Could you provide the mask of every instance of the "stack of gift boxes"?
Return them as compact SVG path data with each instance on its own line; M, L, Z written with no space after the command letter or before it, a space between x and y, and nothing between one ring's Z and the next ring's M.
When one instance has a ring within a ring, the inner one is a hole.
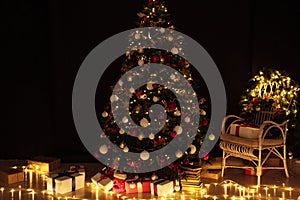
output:
M200 177L201 171L201 167L196 165L187 165L185 166L181 166L181 170L183 173L183 177L181 180L181 186L183 191L192 190L198 189L202 187L203 184L202 183Z
M119 172L112 169L108 169L105 167L97 173L91 178L92 183L98 187L106 191L112 191L118 193L136 194L141 193L150 193L156 196L165 196L174 192L175 188L175 181L166 179L160 179L152 180L155 178L142 178L136 177L130 178L124 173Z

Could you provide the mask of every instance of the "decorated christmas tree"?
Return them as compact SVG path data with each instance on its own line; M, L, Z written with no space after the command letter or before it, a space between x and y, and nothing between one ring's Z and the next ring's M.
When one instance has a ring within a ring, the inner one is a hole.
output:
M182 37L175 34L164 35L166 29L175 29L164 2L160 3L156 0L149 0L141 12L137 13L138 18L137 23L138 27L157 27L156 34L162 35L162 41L172 47L170 51L168 51L152 48L140 48L139 44L141 40L152 37L143 32L136 31L129 35L128 51L122 58L121 75L128 73L132 69L144 66L150 63L163 64L177 71L170 75L170 79L175 82L179 81L181 75L196 92L197 102L199 109L194 110L195 114L199 115L198 130L194 136L194 140L184 152L176 152L177 160L168 166L176 175L181 165L200 161L199 155L199 151L207 130L209 122L208 114L209 110L208 101L197 94L199 87L199 76L195 82L194 69L190 63L177 53L185 51L182 47ZM158 121L165 120L165 124L159 133L151 133L147 139L142 133L136 130L130 132L126 132L118 126L114 117L114 108L111 103L118 102L117 107L123 106L126 107L128 102L122 102L117 95L111 95L110 100L105 106L99 116L100 124L103 130L102 134L109 138L111 142L120 148L125 152L131 152L140 153L142 161L150 156L148 153L162 148L167 145L178 135L182 133L182 129L180 125L181 117L188 123L191 119L182 112L182 108L175 94L163 85L151 81L137 89L130 88L129 93L130 98L128 111L133 122L138 125L145 128L151 128L151 109L148 109L156 103L165 108L166 118L162 115L158 117ZM132 76L127 76L126 81L119 81L113 88L113 90L123 90L123 86L130 84L134 81ZM128 160L128 167L139 167L140 163L137 161L132 161ZM121 121L128 127L132 125L131 120L124 116ZM185 94L186 90L177 90L176 93ZM163 162L168 158L161 157L158 162ZM143 80L143 74L137 75ZM202 159L208 160L208 155ZM187 94L186 100L189 101ZM101 156L101 148L99 156ZM154 43L155 41L149 40Z

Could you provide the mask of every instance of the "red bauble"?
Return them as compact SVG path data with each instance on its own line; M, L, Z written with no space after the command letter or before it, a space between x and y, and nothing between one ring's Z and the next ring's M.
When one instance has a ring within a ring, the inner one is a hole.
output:
M206 154L203 158L203 160L207 161L209 158L209 154Z
M147 22L148 18L145 16L142 18L144 23Z
M208 124L208 120L204 119L202 122L202 124L203 126L207 126Z
M139 89L136 93L136 96L139 97L142 95L142 91L140 90Z
M175 110L177 105L175 104L177 103L171 102L168 104L168 109L171 111Z
M160 57L157 55L153 55L151 61L152 59L152 62L156 63L160 61Z
M177 133L174 131L170 133L170 135L173 139L175 137Z

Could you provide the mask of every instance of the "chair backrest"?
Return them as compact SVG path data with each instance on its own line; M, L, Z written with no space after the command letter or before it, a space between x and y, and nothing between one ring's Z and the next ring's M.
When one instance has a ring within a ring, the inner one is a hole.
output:
M270 121L268 120L272 121L274 117L275 111L274 109L265 109L261 110L256 113L255 112L254 119L254 125L258 127L265 121Z

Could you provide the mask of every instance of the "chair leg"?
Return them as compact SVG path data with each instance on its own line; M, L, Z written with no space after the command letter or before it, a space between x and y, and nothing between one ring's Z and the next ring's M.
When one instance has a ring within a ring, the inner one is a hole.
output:
M284 158L283 163L285 171L286 177L289 178L288 166L287 165L286 150L286 146L284 146L283 149L284 150L283 153L284 155L283 156Z
M257 186L260 187L261 181L262 169L262 165L261 161L262 157L261 152L262 154L261 149L259 149L259 151L258 164L256 169L258 170L256 170L257 176Z
M222 165L222 170L221 177L224 177L224 172L226 163L225 152L223 149Z

